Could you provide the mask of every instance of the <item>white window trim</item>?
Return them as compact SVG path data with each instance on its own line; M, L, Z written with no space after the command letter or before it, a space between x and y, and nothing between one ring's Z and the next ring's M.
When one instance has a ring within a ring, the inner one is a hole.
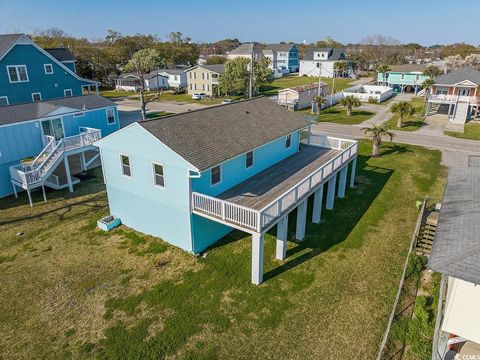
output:
M210 185L212 188L222 183L223 177L222 163L218 165L214 166L210 169ZM215 167L219 167L220 171L220 179L217 183L213 184L212 183L212 175L213 171L212 171Z
M161 189L165 189L166 182L165 179L165 168L163 164L161 163L152 162L152 166L153 184L154 186L159 188ZM156 184L156 180L155 165L161 166L163 171L163 175L162 176L164 185L162 186L163 185Z
M64 89L64 97L73 97L73 93L72 89ZM67 90L68 91L70 91L71 95L69 96L66 95Z
M126 154L122 153L120 153L119 156L120 164L121 176L131 179L132 177L131 165L130 156ZM123 166L124 167L122 156L123 156L127 157L129 161L129 165L128 166L130 170L130 175L128 175L124 174Z
M0 99L6 99L7 107L9 104L8 96L0 96Z
M16 83L29 82L29 78L28 74L27 67L26 65L7 65L6 67L9 80L10 83ZM16 69L17 76L19 80L17 81L12 81L10 77L10 75L9 68L13 68L12 67ZM26 80L20 80L20 77L18 69L20 67L24 67L25 69Z
M107 125L115 125L117 121L116 119L115 112L113 108L109 108L105 110L106 117L107 123ZM113 113L113 117L114 121L110 123L108 119L108 112L111 110Z
M34 97L34 95L39 95L40 99L39 101L42 101L42 97L41 92L33 92L35 93L31 93L32 101L35 102Z
M249 169L253 167L254 167L255 163L255 155L253 150L252 150L245 153L245 169ZM246 156L250 153L252 153L252 164L249 166L247 166L247 160L248 156Z
M291 134L287 134L289 135L286 135L284 139L285 141L285 149L290 149L292 145L292 138ZM287 140L289 137L289 142L290 142L288 146L287 145Z
M54 73L53 64L49 63L48 64L44 64L44 68L45 74L50 75ZM51 72L47 72L47 66L50 66L51 68Z

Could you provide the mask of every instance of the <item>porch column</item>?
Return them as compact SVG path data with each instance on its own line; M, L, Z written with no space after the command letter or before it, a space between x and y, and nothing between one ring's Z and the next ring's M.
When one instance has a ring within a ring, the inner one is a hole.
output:
M44 201L45 202L47 202L47 199L45 190L45 186L43 184L42 186L42 190Z
M347 176L348 164L347 164L340 170L339 183L338 192L337 194L339 198L344 198L345 196L346 184Z
M32 199L31 197L31 193L29 188L27 184L27 193L29 201L31 207L33 207Z
M336 173L329 179L328 184L327 194L326 205L326 209L331 210L333 209L334 203L335 194L336 180L337 175Z
M86 171L87 169L86 170L86 165L85 152L82 151L80 154L81 160L81 168L82 172Z
M323 199L324 185L322 184L319 189L316 190L314 194L314 198L312 220L313 223L320 223L321 217L322 203Z
M15 197L16 198L18 198L18 196L15 183L13 181L11 182L12 184L13 189Z
M305 235L306 220L307 206L307 200L309 199L305 199L298 205L297 210L296 232L296 239L299 240L303 240Z
M69 190L71 192L73 192L73 187L70 170L68 160L68 156L65 156L64 159L64 165L67 178Z
M286 255L287 242L288 220L288 214L287 214L280 219L277 225L277 229L276 252L276 258L277 260L281 260L285 259Z
M351 170L350 183L350 187L353 188L354 186L355 181L356 169L357 157L356 157L352 160L351 164L352 164Z
M263 281L263 269L264 247L264 233L253 233L252 236L252 258L251 279L252 283L258 285Z
M448 113L447 117L450 118L451 114L452 106L454 104L449 104Z

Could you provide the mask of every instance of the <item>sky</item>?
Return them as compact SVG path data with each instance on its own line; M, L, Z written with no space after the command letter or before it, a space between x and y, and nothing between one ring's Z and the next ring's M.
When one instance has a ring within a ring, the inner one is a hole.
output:
M404 43L413 42L427 45L463 42L480 45L480 28L475 22L480 10L480 0L395 0L295 0L291 1L279 0L180 0L143 0L139 1L111 0L0 0L0 33L31 33L37 29L61 28L69 35L91 39L103 38L109 28L125 34L145 33L157 35L161 39L166 39L169 32L178 31L198 42L211 42L227 38L237 38L241 41L278 42L282 41L313 42L329 36L343 43L360 42L365 36L376 34L391 36Z

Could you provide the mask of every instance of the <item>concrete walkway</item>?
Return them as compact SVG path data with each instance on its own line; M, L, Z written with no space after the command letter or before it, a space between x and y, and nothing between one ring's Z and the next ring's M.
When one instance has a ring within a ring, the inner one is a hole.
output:
M373 125L379 125L390 119L393 115L390 111L391 106L396 103L402 101L410 101L414 94L402 93L396 96L384 104L368 104L362 105L359 109L368 111L375 112L375 115L371 118L355 126L364 127L369 127Z

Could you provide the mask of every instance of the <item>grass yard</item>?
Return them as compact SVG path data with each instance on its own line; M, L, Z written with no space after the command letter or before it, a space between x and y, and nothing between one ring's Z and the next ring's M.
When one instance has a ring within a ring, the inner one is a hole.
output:
M302 85L318 82L318 77L306 77L308 76L301 77L297 74L287 75L275 80L270 84L266 85L259 90L263 95L270 96L278 94L278 90L290 87ZM337 92L349 87L349 84L355 79L347 78L338 78L335 80L336 86L336 90ZM322 81L329 84L330 88L332 87L333 79L329 78L322 78Z
M110 90L100 90L99 93L99 95L107 98L115 98L132 96L136 94L135 92L130 91Z
M336 199L334 211L324 210L322 224L308 223L304 242L289 241L286 261L279 262L274 259L275 229L265 237L265 282L259 287L250 284L251 240L246 234L235 231L208 252L206 258L197 258L159 240L122 227L109 233L96 230L96 220L108 213L107 200L100 170L96 170L97 179L75 187L77 192L71 194L67 191L49 192L49 203L41 203L41 193L34 193L35 206L31 209L24 193L19 199L5 198L0 201L0 310L0 358L30 359L34 358L167 359L371 359L375 357L393 304L404 261L417 215L415 204L426 193L438 197L444 184L438 151L390 143L385 145L379 158L369 158L371 143L362 140L357 167L358 173L356 189L348 189L345 199ZM290 216L289 239L294 237L295 213Z
M341 124L354 125L359 124L369 119L375 115L374 113L366 110L353 109L351 116L348 116L344 107L339 105L336 105L325 109L321 111L319 116L316 117L317 121L322 122L329 122ZM308 115L315 117L315 115L311 115L311 109L300 111Z
M153 119L169 115L173 114L173 113L162 111L151 111L153 112L148 112L146 116L147 119Z
M398 114L394 114L386 123L391 128L389 129L404 131L414 131L418 130L422 127L424 123L424 119L421 115L422 108L424 100L423 97L413 97L410 102L413 104L415 110L415 114L403 120L403 125L401 128L397 128Z
M445 131L444 134L450 136L463 139L476 140L480 140L480 122L468 122L470 123L466 123L464 129L464 133Z

